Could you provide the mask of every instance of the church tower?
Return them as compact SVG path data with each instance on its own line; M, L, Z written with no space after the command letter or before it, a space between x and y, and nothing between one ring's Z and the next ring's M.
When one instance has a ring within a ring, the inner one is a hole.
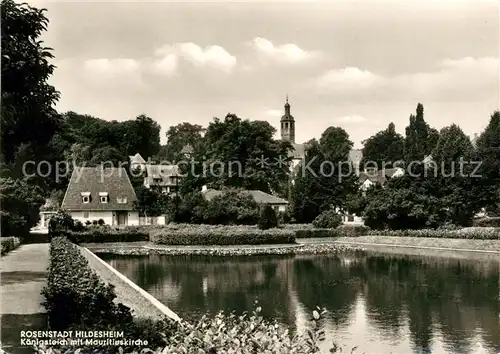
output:
M288 101L288 94L286 97L286 102L284 107L285 109L285 114L282 116L281 121L281 139L284 141L288 141L292 143L293 145L295 142L295 124L294 117L291 115L290 110L290 105Z

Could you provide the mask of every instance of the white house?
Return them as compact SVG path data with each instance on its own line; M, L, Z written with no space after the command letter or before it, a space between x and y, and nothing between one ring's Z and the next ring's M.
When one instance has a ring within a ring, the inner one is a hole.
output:
M361 185L360 190L365 191L371 187L378 184L382 186L386 184L389 179L394 178L400 177L404 175L404 169L399 167L395 168L385 169L380 170L368 171L360 172L359 177L359 181Z
M250 194L257 204L267 204L271 206L274 210L278 212L285 212L288 206L288 202L283 199L258 190L241 190L240 193ZM212 189L208 189L204 186L202 190L202 193L206 200L210 200L217 196L221 195L225 192L218 190Z
M154 165L148 164L146 167L146 176L144 180L144 186L147 188L151 188L153 187L160 188L163 193L176 193L179 186L181 182L183 176L178 165L161 165L163 164Z
M146 162L142 156L138 153L134 154L136 155L130 156L129 155L130 165L130 169L133 170L137 169L138 167L141 171L145 171L146 167Z
M80 221L84 224L102 219L106 225L139 225L139 212L135 210L134 203L138 200L129 178L124 168L76 167L73 172L61 206L64 210L68 211L73 218Z

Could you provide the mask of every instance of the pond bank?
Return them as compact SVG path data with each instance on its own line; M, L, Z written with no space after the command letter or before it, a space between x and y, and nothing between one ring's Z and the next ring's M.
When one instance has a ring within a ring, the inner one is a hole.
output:
M297 239L297 244L291 245L249 245L227 246L172 246L158 245L148 242L112 243L102 243L84 244L95 253L102 253L126 255L145 255L154 254L177 255L207 255L222 256L245 255L316 254L334 253L349 250L369 250L386 251L390 253L415 254L419 252L436 253L441 256L452 256L455 252L464 253L476 253L500 258L500 240L451 239L383 236L361 236L359 237L319 238L303 239Z
M175 320L179 320L178 316L168 308L135 284L130 280L99 258L88 249L84 247L80 247L80 251L87 260L89 265L105 283L113 284L116 295L115 302L123 304L133 310L133 315L139 318L145 318L160 319L166 316Z

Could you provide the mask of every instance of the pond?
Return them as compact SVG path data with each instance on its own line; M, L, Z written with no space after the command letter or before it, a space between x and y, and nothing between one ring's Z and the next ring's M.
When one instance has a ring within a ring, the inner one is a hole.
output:
M339 255L227 257L151 255L139 256L100 255L103 259L185 319L195 319L207 312L214 314L220 310L241 312L253 310L256 298L265 317L274 318L295 330L304 328L314 308L318 305L327 309L326 326L328 342L334 341L346 349L357 346L356 353L378 354L397 353L498 353L500 344L500 314L499 261L492 259L454 259L418 256L403 256L369 252L347 252Z

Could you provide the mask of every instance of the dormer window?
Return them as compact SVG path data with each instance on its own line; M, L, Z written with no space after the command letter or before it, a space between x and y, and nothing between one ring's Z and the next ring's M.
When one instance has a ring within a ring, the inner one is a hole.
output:
M125 197L118 197L117 199L117 203L120 204L126 204L127 202L127 198Z
M91 197L90 199L91 193L89 192L83 192L81 193L82 201L85 205L86 204L90 203Z
M106 192L100 192L99 194L101 203L108 203L108 193Z

